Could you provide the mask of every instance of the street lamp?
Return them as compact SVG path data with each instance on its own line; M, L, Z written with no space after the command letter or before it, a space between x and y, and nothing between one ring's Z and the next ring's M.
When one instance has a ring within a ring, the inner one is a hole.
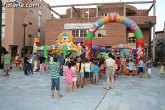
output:
M151 28L153 24L150 19L149 21L145 21L145 25L146 23L149 27L149 37L148 41L149 39L148 46L148 56L151 57L152 56L151 51Z
M26 33L26 27L28 26L25 22L23 25L24 29L24 33L23 44L23 57L25 57L25 45Z
M30 33L28 36L30 38L30 42L29 43L31 48L31 39L32 35Z
M30 52L29 52L31 55L31 49L32 51L31 44L31 39L32 35L30 33L28 36L30 39L29 46L30 44Z
M0 57L1 59L2 51L2 0L0 0ZM2 64L0 59L0 68L2 68Z

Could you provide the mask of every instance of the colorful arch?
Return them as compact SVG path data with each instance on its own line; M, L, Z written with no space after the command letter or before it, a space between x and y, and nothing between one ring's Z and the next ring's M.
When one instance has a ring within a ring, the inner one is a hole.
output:
M126 17L117 15L115 16L108 16L98 20L98 21L95 22L89 30L86 36L85 45L86 43L86 57L89 59L93 58L92 57L92 40L94 36L96 31L103 25L109 23L121 23L125 25L134 33L136 40L136 61L140 60L138 59L140 58L144 59L144 41L142 32L138 25L132 20Z

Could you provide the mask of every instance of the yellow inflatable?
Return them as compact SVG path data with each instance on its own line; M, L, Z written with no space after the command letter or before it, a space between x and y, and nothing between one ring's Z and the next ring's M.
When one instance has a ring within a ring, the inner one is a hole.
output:
M59 45L67 45L67 50L73 51L77 52L78 51L78 47L73 43L73 37L71 33L69 32L64 32L60 33L60 35L58 37L58 41Z

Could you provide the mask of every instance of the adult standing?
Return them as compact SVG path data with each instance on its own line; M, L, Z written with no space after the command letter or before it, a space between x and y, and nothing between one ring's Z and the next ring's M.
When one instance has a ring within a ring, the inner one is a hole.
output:
M32 55L30 55L29 60L29 75L30 73L33 74L33 60Z
M123 74L124 70L124 69L126 61L126 56L124 55L121 59L121 71Z
M60 75L64 76L63 75L63 65L64 57L62 52L60 56L59 55L60 67Z
M51 89L52 95L51 95L53 99L54 95L54 89L56 88L58 95L57 97L60 98L64 97L63 96L62 94L61 96L60 89L60 82L59 67L59 63L56 61L58 60L55 56L53 59L53 63L50 63L48 67L48 70L51 74L51 80L52 84L51 85Z
M29 75L30 69L29 71L30 68L28 55L25 55L24 60L24 73L25 75Z
M4 76L10 75L9 74L9 72L11 60L11 56L8 52L7 50L5 54L3 57L4 71Z
M109 90L109 88L112 88L114 84L114 73L116 68L115 65L116 63L114 59L113 58L112 60L113 56L110 52L108 55L108 57L110 58L106 59L106 75L107 79L106 84L106 88L105 89ZM110 77L111 79L111 86L110 83Z
M148 57L148 61L146 63L147 65L148 77L151 78L151 76L153 64L151 57Z

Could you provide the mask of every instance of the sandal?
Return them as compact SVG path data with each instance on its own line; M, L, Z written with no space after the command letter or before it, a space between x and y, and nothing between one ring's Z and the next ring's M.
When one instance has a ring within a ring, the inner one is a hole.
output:
M64 95L61 95L57 96L57 98L62 98L63 96Z
M109 87L108 89L106 88L103 89L109 90Z

